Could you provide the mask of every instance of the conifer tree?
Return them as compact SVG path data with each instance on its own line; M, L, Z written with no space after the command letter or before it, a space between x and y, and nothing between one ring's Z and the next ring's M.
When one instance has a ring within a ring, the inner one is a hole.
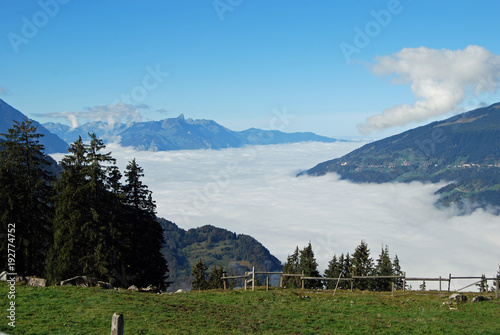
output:
M401 271L401 268L398 256L396 255L395 255L392 266L393 266L393 271L394 275L401 276L403 275L403 271ZM394 281L396 290L400 290L404 289L404 282L402 278L396 278Z
M55 215L53 228L54 232L53 244L48 257L47 268L49 280L53 282L83 274L83 268L81 264L81 260L87 251L86 244L82 229L86 222L91 221L91 214L89 210L88 200L87 167L87 147L79 136L79 139L70 145L68 150L69 154L64 157L60 163L63 168L63 170L55 184L56 195L54 199Z
M320 277L320 274L318 270L318 265L315 258L311 243L309 242L308 246L304 247L300 252L299 270L307 277ZM322 283L318 280L308 280L304 282L304 287L309 289L312 288L322 288Z
M337 260L337 256L335 254L328 264L328 268L325 271L325 272L324 276L328 278L338 278L340 275L342 270L341 267L342 267L341 263ZM326 281L326 288L329 289L333 289L336 287L337 283L336 281Z
M224 271L222 265L219 265L219 268L214 265L212 270L210 274L209 272L208 278L208 282L207 285L209 289L222 289L224 288L224 284L222 278Z
M195 290L204 290L208 288L207 276L206 272L207 268L200 258L199 260L194 266L192 270L191 274L193 278L192 284L192 288Z
M123 186L123 201L126 207L126 231L131 251L127 256L129 267L129 273L132 275L134 284L143 286L151 284L163 286L167 277L168 265L161 251L164 243L163 229L156 216L156 205L152 198L152 193L145 184L143 184L141 178L144 177L143 169L138 165L134 158L127 166L125 172L125 182Z
M377 276L390 276L394 275L393 265L390 259L388 246L385 246L385 248L382 248L381 253L377 261L375 272ZM377 279L374 283L374 289L380 291L390 291L392 288L392 280L389 278L385 279Z
M283 268L283 274L299 274L299 249L297 245L293 254L288 256ZM285 276L283 279L283 286L287 288L300 288L300 280L298 277L294 277Z
M341 255L339 259L340 268L341 268L342 277L345 278L351 278L352 276L352 267L351 258L348 252L346 255L342 254ZM346 289L350 288L350 283L346 281L341 281L339 284L339 288Z
M90 134L91 141L89 145L83 143L81 137L68 149L69 153L62 159L61 163L63 170L55 185L56 193L54 200L55 213L54 226L54 242L49 255L47 267L51 281L55 281L78 275L86 275L109 281L113 279L112 270L118 265L123 263L121 251L122 240L120 233L123 229L118 213L122 209L117 205L118 201L116 189L118 181L117 169L114 165L115 161L110 154L101 152L105 147L102 141L94 134Z
M37 128L33 125L33 121L27 119L20 123L15 120L12 127L8 130L8 134L2 134L7 140L1 144L0 161L0 219L2 232L7 232L8 224L15 225L15 233L11 239L3 239L0 243L0 259L3 264L7 264L7 242L16 246L16 272L20 274L43 276L45 271L44 265L47 251L51 242L51 231L53 212L51 204L53 176L48 172L49 163L44 155L44 146L39 143L39 138L43 136L37 133Z
M353 276L370 276L373 272L373 261L370 257L370 251L366 242L365 241L361 241L360 245L356 248L353 254L352 258L353 272ZM355 284L357 289L364 290L369 289L372 283L371 280L364 279L362 280L356 280Z

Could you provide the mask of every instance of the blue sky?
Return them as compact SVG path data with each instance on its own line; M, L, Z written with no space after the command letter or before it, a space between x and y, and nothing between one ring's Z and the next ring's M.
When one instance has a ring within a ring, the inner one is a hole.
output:
M466 110L500 101L498 82L500 75L499 1L311 1L269 0L163 1L96 1L60 0L22 1L0 0L0 98L39 122L56 121L70 124L67 119L54 117L72 113L80 117L79 123L102 117L120 103L139 111L143 121L174 117L184 112L186 117L212 119L229 128L239 131L250 127L275 128L285 131L310 131L329 136L359 136L382 137ZM277 125L274 121L277 115L288 115L287 121ZM398 78L402 84L396 84L389 78ZM386 112L385 117L367 119ZM436 85L425 86L430 81Z

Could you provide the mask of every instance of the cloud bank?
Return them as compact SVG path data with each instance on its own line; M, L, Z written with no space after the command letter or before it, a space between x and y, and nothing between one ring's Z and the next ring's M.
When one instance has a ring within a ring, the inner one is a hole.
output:
M214 151L209 150L155 152L136 151L113 144L108 147L121 169L134 157L145 170L145 183L153 192L159 216L169 219L185 229L209 224L236 232L252 235L283 262L296 246L305 247L310 240L322 273L334 254L352 253L362 239L369 244L372 258L377 259L383 244L389 245L391 257L397 254L408 276L447 277L449 273L459 276L495 275L500 259L496 251L500 246L500 218L479 210L468 216L456 216L452 209L438 210L432 204L438 199L433 193L445 184L424 184L415 182L410 184L355 184L341 180L334 174L318 177L295 177L296 173L323 161L344 155L365 143L312 143L254 146ZM452 287L459 288L467 283L457 282ZM415 289L422 283L411 283Z
M404 104L391 107L378 114L367 119L365 123L358 125L358 129L365 135L373 131L407 124L416 121L422 121L436 116L443 115L458 109L460 104L467 98L476 97L485 92L493 93L497 91L500 78L500 55L495 55L481 46L469 46L463 50L431 49L425 47L415 48L406 48L393 55L378 57L377 62L370 70L377 76L393 76L392 83L402 85L410 84L415 100L413 105Z
M111 128L117 123L123 122L142 121L140 110L149 108L146 104L136 105L132 105L119 102L121 103L101 106L90 107L86 108L82 111L72 112L65 111L63 112L42 114L36 115L41 117L64 118L68 120L71 124L72 129L76 128L82 123L90 121L106 121Z

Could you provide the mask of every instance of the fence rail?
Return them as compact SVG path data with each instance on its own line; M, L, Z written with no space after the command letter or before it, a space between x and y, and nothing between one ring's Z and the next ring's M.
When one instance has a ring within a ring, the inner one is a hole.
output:
M478 281L456 290L457 292L471 286L479 284L483 282L494 281L495 285L496 298L499 298L499 287L500 285L499 278L493 277L488 278L484 275L479 277L465 276L451 276L451 274L447 277L406 277L406 272L402 275L380 276L357 276L333 278L325 277L315 277L305 276L304 273L300 274L289 274L281 272L274 272L256 271L254 267L251 272L246 272L245 275L237 276L225 276L224 273L222 277L224 284L224 289L226 289L226 279L245 279L245 291L247 288L247 283L252 283L252 290L255 290L255 275L280 275L279 287L283 289L283 277L296 277L300 278L303 290L307 280L324 281L349 281L351 282L351 292L353 288L354 281L370 279L374 280L387 279L401 279L403 283L403 291L406 291L406 282L411 281L417 281L421 282L434 281L439 282L439 292L442 293L442 282L448 282L448 287L447 291L450 292L451 280L473 280L477 279ZM269 277L267 277L266 284L266 289L269 289ZM394 283L393 281L392 290L394 294Z

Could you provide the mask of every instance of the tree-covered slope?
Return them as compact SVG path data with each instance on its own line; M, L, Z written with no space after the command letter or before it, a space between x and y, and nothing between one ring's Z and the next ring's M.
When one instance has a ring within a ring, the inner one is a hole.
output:
M463 207L465 203L473 208L479 207L500 206L500 102L490 106L477 109L395 135L366 145L342 157L321 163L301 174L317 176L332 172L339 174L341 178L357 182L374 182L378 183L394 181L404 182L419 181L450 181L449 185L437 191L441 196L440 204L445 205L456 203ZM471 200L464 203L464 199Z
M198 228L186 230L180 228L174 223L164 219L158 219L164 229L165 244L162 251L167 260L169 268L169 276L168 280L173 282L168 290L175 290L179 288L190 289L191 281L191 271L196 262L201 258L210 271L215 266L221 265L228 274L238 275L251 270L253 266L259 271L279 271L283 268L281 262L275 257L260 243L252 237L247 235L234 233L227 230L209 225Z

